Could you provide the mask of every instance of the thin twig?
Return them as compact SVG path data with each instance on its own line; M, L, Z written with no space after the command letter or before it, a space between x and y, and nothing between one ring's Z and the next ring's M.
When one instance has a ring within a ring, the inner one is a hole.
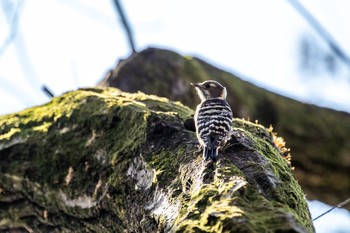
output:
M350 198L348 198L348 199L338 204L339 205L334 206L330 209L320 215L313 219L311 220L314 221L318 219L328 213L337 208L340 208L345 205L349 203L350 203Z
M119 1L120 0L113 0L114 3L119 14L120 15L123 26L127 34L128 41L133 53L136 52L134 40L132 32L129 24L127 20L123 10Z
M54 94L53 93L47 86L43 85L42 87L42 91L48 96L52 98L53 96L54 98Z

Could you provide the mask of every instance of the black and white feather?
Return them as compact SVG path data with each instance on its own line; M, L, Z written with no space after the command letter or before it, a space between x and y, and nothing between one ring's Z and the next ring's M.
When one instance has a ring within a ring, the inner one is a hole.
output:
M196 112L194 117L197 136L200 144L203 148L203 156L206 161L210 158L215 162L220 148L223 147L231 135L232 115L232 111L229 105L226 101L226 94L227 96L226 88L216 81L211 80L201 83L191 83L195 86L201 100L201 103L197 107Z

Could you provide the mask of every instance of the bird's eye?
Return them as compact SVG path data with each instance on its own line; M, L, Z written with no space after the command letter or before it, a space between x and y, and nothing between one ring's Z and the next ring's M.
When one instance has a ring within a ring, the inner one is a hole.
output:
M205 88L209 89L210 87L210 85L208 84L203 85L205 86Z

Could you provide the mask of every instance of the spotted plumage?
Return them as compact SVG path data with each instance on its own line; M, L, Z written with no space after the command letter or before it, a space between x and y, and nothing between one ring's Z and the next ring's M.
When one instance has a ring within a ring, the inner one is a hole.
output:
M227 96L226 88L216 81L210 80L202 83L191 83L195 87L199 96L201 99L201 103L197 107L196 112L194 117L196 129L197 137L201 146L203 149L203 156L205 160L211 159L215 162L217 157L219 148L223 146L230 137L232 120L232 112L230 107L226 100L226 94Z

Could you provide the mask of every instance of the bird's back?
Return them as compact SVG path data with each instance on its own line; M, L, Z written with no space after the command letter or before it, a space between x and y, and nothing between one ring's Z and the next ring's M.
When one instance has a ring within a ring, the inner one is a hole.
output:
M201 145L211 148L219 147L222 142L227 140L231 130L232 118L232 113L231 109L226 100L215 98L203 101L197 108L195 117L197 134Z

